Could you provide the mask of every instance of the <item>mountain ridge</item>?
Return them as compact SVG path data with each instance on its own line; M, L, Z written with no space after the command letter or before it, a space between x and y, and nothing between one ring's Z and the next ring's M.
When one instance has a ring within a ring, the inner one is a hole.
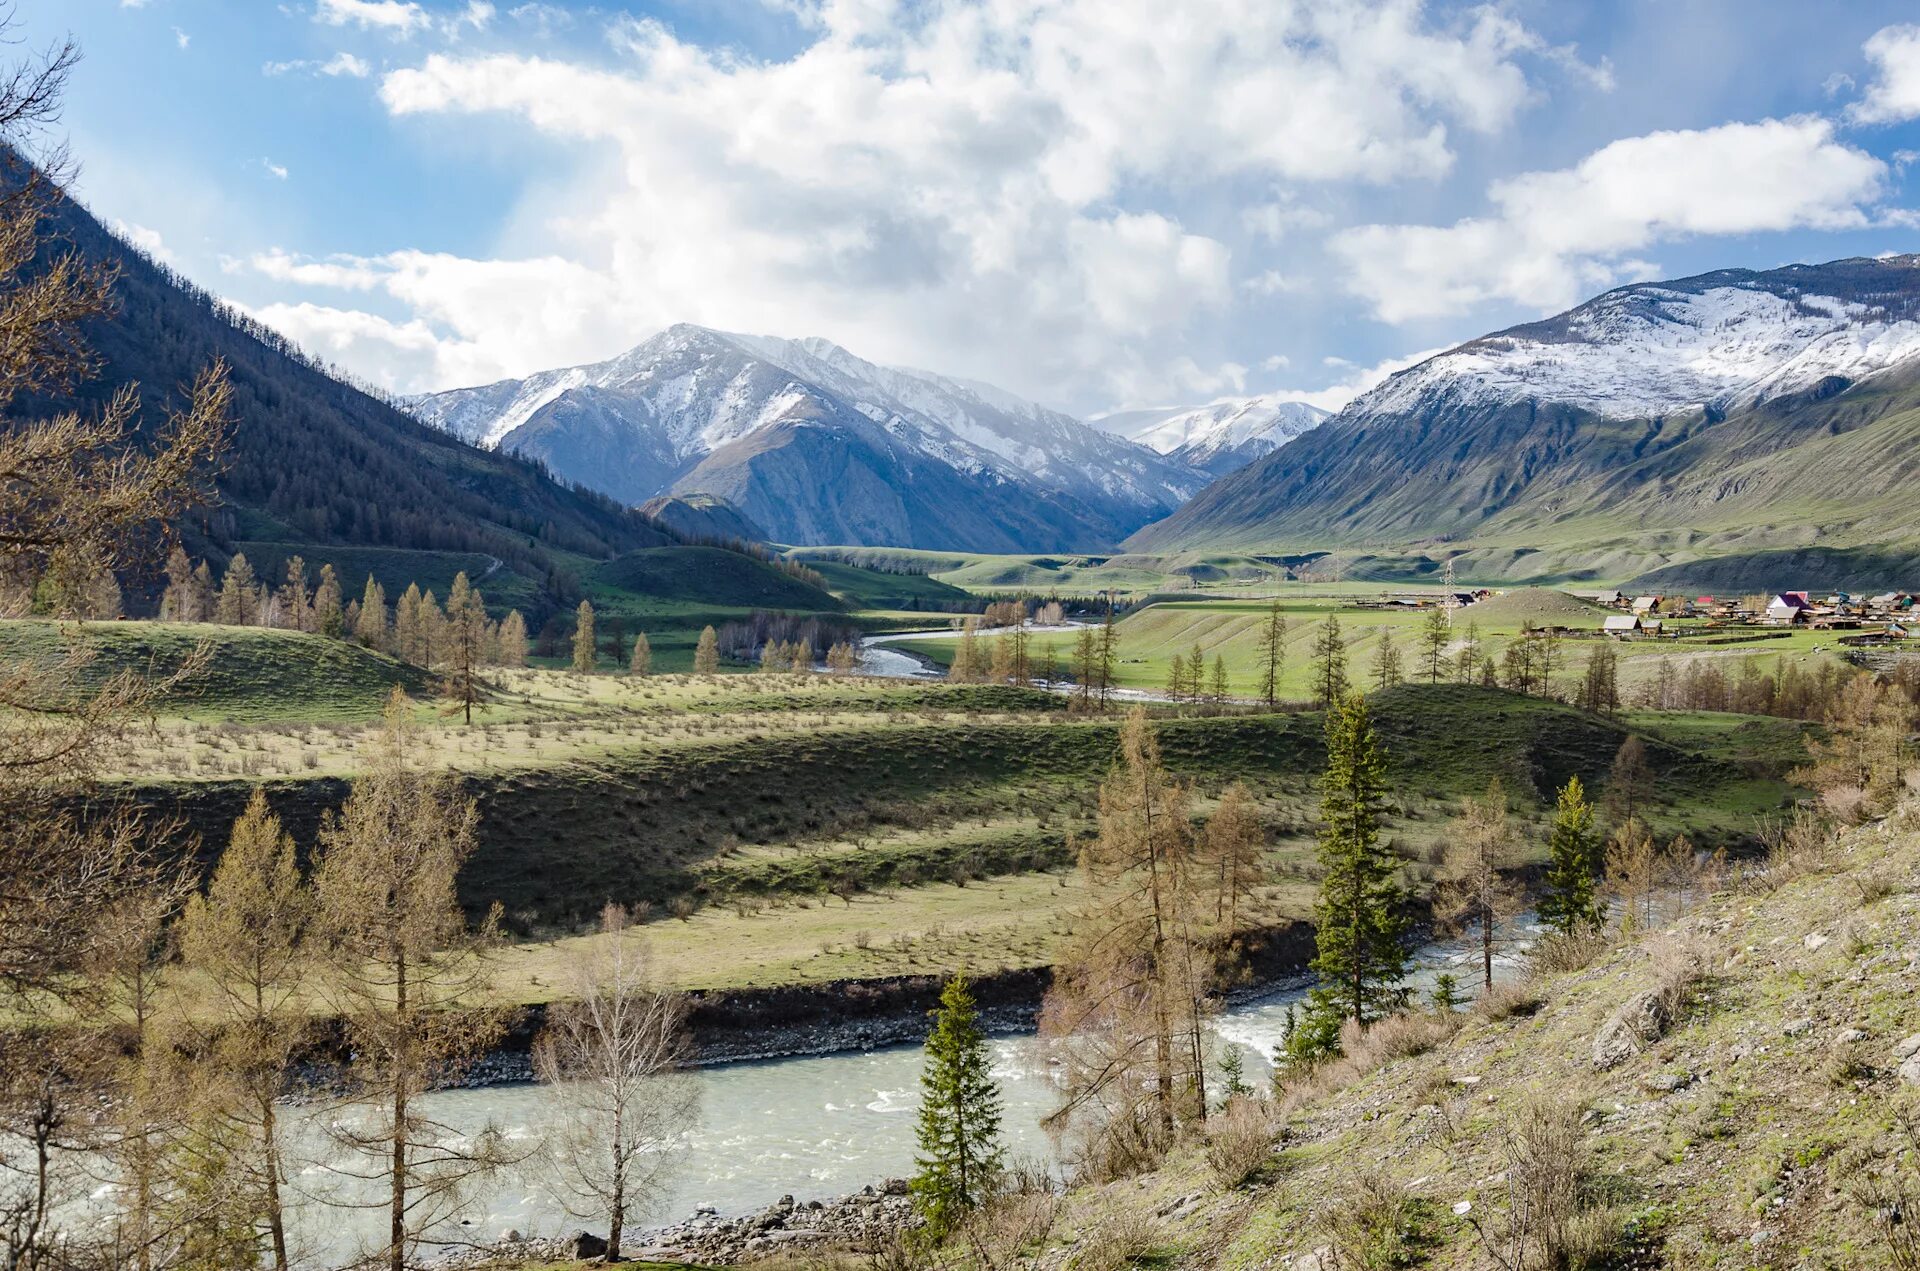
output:
M431 423L481 444L535 456L629 504L664 495L711 494L725 499L780 542L1085 551L1109 547L1137 527L1166 514L1205 484L1204 473L986 384L868 362L829 341L735 334L677 323L611 360L412 399L411 406Z
M1213 485L1170 517L1130 537L1129 550L1175 550L1201 543L1216 547L1361 548L1413 558L1465 555L1490 578L1621 578L1711 557L1811 545L1870 548L1920 542L1920 514L1909 494L1920 452L1920 256L1848 259L1769 271L1730 270L1614 289L1562 314L1473 339L1394 375L1315 429ZM1892 553L1920 564L1920 550Z

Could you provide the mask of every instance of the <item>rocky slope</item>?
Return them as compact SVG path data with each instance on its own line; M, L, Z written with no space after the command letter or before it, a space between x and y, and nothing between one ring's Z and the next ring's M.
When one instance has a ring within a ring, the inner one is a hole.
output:
M416 399L414 409L441 428L479 444L540 457L560 474L633 504L664 494L709 494L723 498L778 541L797 544L856 544L987 550L1088 550L1106 547L1141 525L1172 510L1203 485L1206 477L1182 463L985 385L869 363L828 342L736 335L680 324L607 362Z
M1175 514L1128 541L1138 551L1207 546L1371 547L1437 554L1479 550L1481 572L1508 577L1626 577L1663 566L1819 545L1895 552L1896 561L1920 564L1920 502L1910 497L1920 453L1920 256L1849 260L1763 272L1735 270L1617 289L1559 316L1471 341L1392 377L1324 424L1211 487Z
M1267 395L1247 398L1225 398L1203 406L1142 409L1115 413L1094 419L1096 425L1217 477L1239 470L1313 428L1329 417L1329 412L1303 402Z

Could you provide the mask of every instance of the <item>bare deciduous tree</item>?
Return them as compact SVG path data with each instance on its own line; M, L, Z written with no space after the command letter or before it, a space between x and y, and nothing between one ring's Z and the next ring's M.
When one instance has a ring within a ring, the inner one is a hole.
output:
M671 1164L673 1139L691 1124L697 1108L697 1087L686 1073L685 998L655 984L644 940L623 908L611 905L603 912L599 936L585 946L572 965L571 1000L554 1006L534 1052L536 1073L549 1085L555 1112L548 1135L548 1155L562 1182L562 1201L576 1218L608 1221L606 1262L618 1262L627 1221L659 1199Z

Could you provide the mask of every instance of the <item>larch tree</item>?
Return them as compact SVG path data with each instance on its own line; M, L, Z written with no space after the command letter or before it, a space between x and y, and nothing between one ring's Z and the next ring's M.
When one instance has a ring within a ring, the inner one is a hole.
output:
M1259 640L1260 690L1263 701L1270 709L1277 705L1284 676L1286 652L1287 618L1280 600L1276 596L1263 618Z
M635 636L628 667L629 674L635 678L646 678L651 672L652 656L650 642L645 632L640 632Z
M1495 776L1482 797L1467 797L1448 830L1434 891L1436 918L1444 930L1477 930L1481 951L1484 988L1493 988L1493 963L1499 923L1519 912L1524 903L1524 891L1511 875L1516 865L1517 837L1509 818L1507 798L1503 784Z
M346 1158L339 1169L378 1186L387 1220L385 1236L370 1254L393 1271L406 1271L418 1249L462 1207L466 1188L513 1157L503 1136L490 1125L477 1132L435 1121L421 1108L420 1096L481 1058L504 1033L507 1016L487 1000L492 971L487 951L497 938L498 908L478 930L470 928L458 902L454 880L473 850L477 808L452 774L423 768L410 699L397 687L387 705L383 724L344 805L321 824L314 878L319 924L332 957L325 983L332 1005L346 1025L352 1058L345 1074L350 1100L364 1115L332 1117L329 1131Z
M86 1234L62 1223L81 1214L87 1192L65 1192L67 1182L96 1186L97 1180L62 1178L52 1159L122 1094L92 1084L102 1062L118 1050L83 1025L113 1015L101 987L85 972L110 953L122 909L172 885L130 803L96 783L156 701L206 665L204 651L164 680L99 668L85 638L73 631L53 659L0 654L0 956L0 1004L9 1022L8 1042L0 1048L0 1130L10 1162L27 1166L0 1194L7 1265L29 1271L86 1263ZM45 228L62 195L62 156L38 142L58 119L64 83L79 53L70 43L0 71L0 415L0 592L39 580L75 593L103 573L149 566L167 527L211 495L211 473L230 431L231 392L223 366L202 371L168 419L142 421L138 392L123 387L96 409L38 417L30 404L63 400L92 375L100 363L82 339L87 328L111 319L115 306L113 266L87 263ZM0 14L0 42L19 48L18 28L9 11Z
M354 635L365 648L385 651L391 641L385 590L370 573L364 587Z
M1327 768L1322 778L1319 853L1322 874L1316 910L1316 955L1311 965L1323 981L1318 993L1344 1017L1366 1026L1398 1004L1407 970L1409 925L1399 863L1382 839L1381 826L1385 793L1385 760L1364 698L1355 693L1337 704L1326 717Z
M828 654L827 663L834 674L844 676L853 674L857 668L859 660L859 654L854 644L849 641L841 641L833 645Z
M277 595L278 626L291 630L307 631L312 629L311 598L304 559L296 553L288 559L285 569L285 579Z
M1576 696L1576 703L1583 708L1610 716L1618 712L1621 702L1618 684L1618 656L1610 640L1603 640L1590 651Z
M1609 771L1603 798L1609 822L1616 828L1639 818L1644 808L1653 798L1655 791L1655 779L1647 758L1645 745L1637 734L1628 734L1617 750Z
M1455 659L1455 679L1461 683L1472 683L1480 673L1482 654L1482 645L1476 620L1469 619Z
M1212 666L1208 697L1214 705L1222 705L1227 702L1229 695L1228 671L1222 654L1216 654Z
M801 638L793 641L790 646L787 670L795 674L811 674L814 663L814 649L809 639Z
M337 573L331 563L322 564L313 602L313 630L330 638L340 638L344 633L343 594Z
M572 671L581 674L588 674L594 670L597 658L597 648L594 627L594 612L589 601L582 599L576 609L574 630L572 642Z
M1177 652L1172 655L1169 665L1167 691L1169 699L1176 703L1187 701L1188 685L1188 677L1185 656Z
M696 1119L698 1087L687 1075L686 998L657 984L643 937L622 907L610 905L602 913L598 937L583 943L568 967L568 1000L554 1006L535 1045L534 1064L554 1111L547 1126L547 1155L559 1178L562 1202L577 1219L608 1222L605 1263L620 1262L628 1222L661 1201L674 1158L668 1147Z
M400 658L415 665L424 665L427 643L423 633L422 594L416 583L410 583L394 605L393 622L391 638L393 653Z
M1269 875L1266 859L1267 838L1250 794L1243 784L1236 782L1227 787L1207 823L1201 857L1211 878L1215 926L1221 940L1231 940L1239 929L1242 907L1267 884Z
M1312 670L1316 704L1323 710L1330 710L1343 701L1349 690L1345 645L1337 615L1330 613L1316 630L1312 648Z
M160 601L159 616L162 621L179 622L195 622L200 620L193 612L193 566L184 549L176 544L168 554L165 569L167 582Z
M925 1061L920 1080L922 1097L916 1125L916 1170L908 1185L929 1238L937 1242L952 1232L966 1213L983 1204L991 1195L1005 1158L1001 1135L1004 1101L991 1073L991 1053L975 1002L963 977L955 976L946 983L925 1047Z
M1375 692L1380 692L1394 688L1402 682L1403 676L1400 651L1393 639L1391 629L1383 627L1375 649L1371 670Z
M456 575L449 593L445 618L444 656L448 671L446 682L447 695L463 715L463 722L471 726L473 707L483 696L485 684L481 671L486 655L488 624L483 596L471 587L463 570Z
M1075 680L1073 700L1078 709L1087 710L1091 708L1098 675L1097 637L1093 628L1084 626L1077 632L1070 666Z
M948 677L956 683L972 683L982 678L988 672L983 660L978 637L979 619L970 615L963 621L960 635Z
M1606 916L1599 891L1604 865L1604 845L1593 824L1593 812L1578 776L1571 776L1559 792L1548 844L1549 857L1544 893L1537 908L1542 922L1562 935L1600 928Z
M1429 610L1421 628L1420 639L1421 658L1429 683L1438 683L1445 669L1447 650L1453 639L1448 612L1442 605L1437 604Z
M517 609L510 611L501 622L497 638L497 658L500 666L508 668L523 668L526 664L528 645L525 619Z
M1099 1157L1165 1150L1182 1115L1205 1116L1204 1025L1214 970L1202 906L1206 876L1199 864L1188 812L1191 794L1166 772L1145 710L1135 707L1121 729L1120 756L1100 792L1099 833L1081 853L1093 900L1079 919L1042 1013L1042 1031L1053 1043L1063 1066L1063 1103L1048 1119L1055 1127L1087 1129Z
M717 634L712 625L704 627L698 641L695 653L693 669L696 674L705 675L715 674L719 671Z
M1111 600L1099 632L1096 657L1096 684L1100 703L1103 709L1109 704L1115 683L1115 677L1119 656L1119 637Z
M235 552L223 573L217 608L217 622L226 625L253 625L257 620L257 600L258 584L250 563L243 552Z
M205 895L193 897L181 922L180 946L183 962L211 991L200 1011L186 1015L196 1033L193 1080L208 1107L245 1144L227 1162L240 1184L243 1208L256 1231L264 1232L275 1271L286 1271L290 1264L285 1195L288 1173L280 1104L292 1059L306 1037L309 1015L300 997L315 959L310 929L315 902L296 862L294 845L268 807L264 793L257 789L232 832Z

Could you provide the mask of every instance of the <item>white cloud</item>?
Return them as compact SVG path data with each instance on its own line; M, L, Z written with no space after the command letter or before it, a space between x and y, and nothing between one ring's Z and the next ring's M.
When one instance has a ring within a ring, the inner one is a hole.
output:
M350 53L342 51L317 68L320 74L334 77L365 78L371 73L371 66L364 60Z
M284 166L269 159L263 159L262 164L268 174L278 180L287 180L290 171Z
M317 0L314 16L316 21L333 26L355 26L363 30L377 30L403 36L431 26L431 18L420 5L409 0Z
M1260 365L1261 370L1271 372L1285 369L1291 365L1291 358L1283 354L1275 354L1263 359Z
M171 29L178 49L184 51L190 47L191 35L177 26Z
M1172 189L1249 180L1271 190L1270 207L1240 227L1263 240L1324 220L1296 191L1317 182L1381 183L1442 175L1453 165L1455 132L1497 133L1530 98L1521 59L1552 53L1521 26L1487 8L1435 17L1417 0L1223 0L1183 8L1176 24L1157 0L1004 0L903 10L888 0L797 0L813 42L781 62L685 44L657 22L619 19L612 32L621 63L613 69L527 56L434 56L383 77L379 96L394 116L508 114L548 136L597 144L611 162L574 187L532 193L515 224L534 250L568 267L565 281L538 261L437 258L382 281L451 345L424 389L611 355L674 320L749 330L825 334L880 360L934 365L1049 398L1157 400L1245 374L1215 357L1212 369L1167 356L1184 331L1235 302L1230 242L1187 226L1163 200ZM519 317L565 287L559 332L522 333ZM450 301L481 270L499 296L488 312L462 312ZM1285 286L1287 275L1260 259L1249 271L1254 291ZM555 15L525 4L507 11L519 21L541 22ZM409 345L397 366L422 364Z
M1863 99L1849 106L1848 116L1860 123L1892 123L1920 117L1920 25L1896 25L1881 29L1865 42L1862 49L1876 70Z
M1305 402L1324 410L1337 412L1355 398L1383 382L1393 374L1424 361L1446 350L1444 346L1384 360L1371 366L1361 367L1340 358L1322 359L1332 369L1342 369L1347 372L1327 387L1311 390L1280 390L1271 395L1281 400Z
M326 261L311 261L297 258L276 248L263 253L256 253L247 261L231 261L230 273L248 268L274 281L309 286L368 291L380 285L387 272L381 262L342 257Z
M1335 256L1345 264L1348 286L1389 323L1453 314L1492 300L1556 310L1596 290L1651 275L1656 266L1630 255L1657 243L1697 235L1723 235L1807 228L1834 230L1871 225L1889 170L1879 158L1835 140L1832 122L1813 116L1694 130L1662 132L1614 141L1567 170L1523 174L1491 185L1492 214L1444 226L1367 225L1339 232L1329 240Z
M117 236L138 248L157 261L170 264L174 262L174 256L158 232L150 228L116 218L109 222L109 228Z
M1259 274L1242 281L1241 286L1244 291L1259 297L1268 297L1294 289L1294 284L1278 270L1266 270Z
M124 9L136 9L145 7L151 0L119 0L120 7Z

